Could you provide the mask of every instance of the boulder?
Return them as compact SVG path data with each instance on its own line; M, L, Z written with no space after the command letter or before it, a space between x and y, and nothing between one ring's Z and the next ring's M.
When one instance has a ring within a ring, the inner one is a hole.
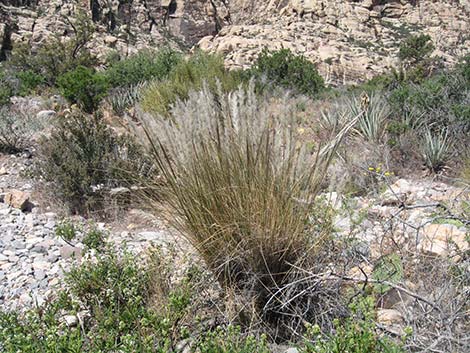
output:
M421 231L420 241L417 249L425 253L440 256L446 256L455 254L455 251L465 251L469 249L469 243L467 240L467 234L455 225L449 224L427 224Z
M9 206L14 208L19 209L22 211L30 211L33 207L34 206L30 201L30 197L29 193L18 190L11 190L5 194L3 200L4 198L4 203L8 204Z

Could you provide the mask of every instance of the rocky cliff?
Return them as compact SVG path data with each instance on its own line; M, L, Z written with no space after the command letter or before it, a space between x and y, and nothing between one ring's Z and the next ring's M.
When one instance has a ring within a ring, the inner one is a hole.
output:
M396 64L396 55L400 41L410 34L423 32L430 35L436 46L435 54L443 57L446 62L451 63L470 49L470 0L462 0L256 0L18 0L2 0L0 4L0 60L17 43L26 41L34 47L53 34L65 37L73 33L73 23L81 9L95 25L95 32L90 47L98 56L105 56L111 49L128 54L145 47L155 47L165 43L187 47L197 46L208 51L223 53L228 67L239 68L248 66L263 47L274 49L283 47L304 55L318 65L320 71L329 83L348 83L369 78Z

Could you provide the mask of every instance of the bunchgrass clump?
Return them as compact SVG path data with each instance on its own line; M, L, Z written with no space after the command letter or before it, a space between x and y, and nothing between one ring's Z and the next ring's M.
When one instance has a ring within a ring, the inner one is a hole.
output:
M0 108L0 152L6 152L13 153L21 151L34 144L32 142L33 135L42 129L47 122L36 119L34 115L24 109L20 106L4 106Z
M171 112L171 118L143 116L145 131L150 141L151 152L167 185L166 191L167 209L171 209L171 221L194 246L224 288L249 293L255 300L256 311L268 321L276 321L282 310L289 311L295 304L281 306L279 288L289 284L289 278L298 266L303 266L304 262L315 262L329 236L328 228L315 229L311 220L315 218L316 196L320 191L322 181L329 163L345 131L355 123L355 119L335 137L329 146L314 149L299 138L297 121L286 98L256 97L253 82L247 90L242 88L225 95L221 86L215 95L206 84L202 91L190 93L188 100L177 102ZM314 304L307 310L311 315Z

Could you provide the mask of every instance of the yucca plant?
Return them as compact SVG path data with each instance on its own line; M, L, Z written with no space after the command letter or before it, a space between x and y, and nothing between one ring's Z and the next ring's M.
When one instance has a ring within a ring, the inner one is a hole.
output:
M119 115L123 115L127 109L134 106L140 99L142 90L144 90L146 86L146 82L140 82L142 83L135 84L128 87L119 87L111 91L106 100L112 108L114 112Z
M188 100L176 102L169 118L144 116L142 117L152 153L166 182L166 208L171 210L170 220L194 246L218 279L223 288L234 288L252 293L260 312L272 299L275 292L285 284L293 268L304 260L312 261L324 242L327 232L315 232L311 224L311 216L316 204L315 200L329 164L339 143L351 124L341 131L331 143L322 149L314 151L301 141L296 120L286 97L275 100L256 97L253 81L247 90L241 88L229 94L222 93L221 86L215 94L206 84L200 92L190 92Z
M428 129L424 135L422 148L422 152L426 167L431 171L436 172L440 170L444 165L445 161L448 156L450 145L450 141L449 137L448 132L444 130L438 133L434 133Z
M381 96L377 94L373 94L369 96L353 97L347 101L346 105L350 118L357 116L360 116L357 123L356 132L367 140L370 141L378 142L382 136L385 128L385 122L390 113L389 107L387 101Z

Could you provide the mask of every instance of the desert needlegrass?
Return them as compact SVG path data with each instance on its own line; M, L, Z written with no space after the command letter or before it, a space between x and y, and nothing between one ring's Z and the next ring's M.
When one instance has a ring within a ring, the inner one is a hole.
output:
M314 261L328 235L327 229L319 230L313 226L311 218L323 178L338 144L351 124L339 133L329 146L312 149L311 144L303 143L298 133L299 127L286 97L260 97L255 95L253 82L248 89L240 88L236 91L225 94L220 86L215 94L206 84L200 92L191 92L187 100L177 102L169 118L142 116L152 153L166 182L166 197L171 213L171 221L193 245L224 288L233 288L251 293L260 312L268 303L277 302L271 298L285 284L294 267L306 261Z

